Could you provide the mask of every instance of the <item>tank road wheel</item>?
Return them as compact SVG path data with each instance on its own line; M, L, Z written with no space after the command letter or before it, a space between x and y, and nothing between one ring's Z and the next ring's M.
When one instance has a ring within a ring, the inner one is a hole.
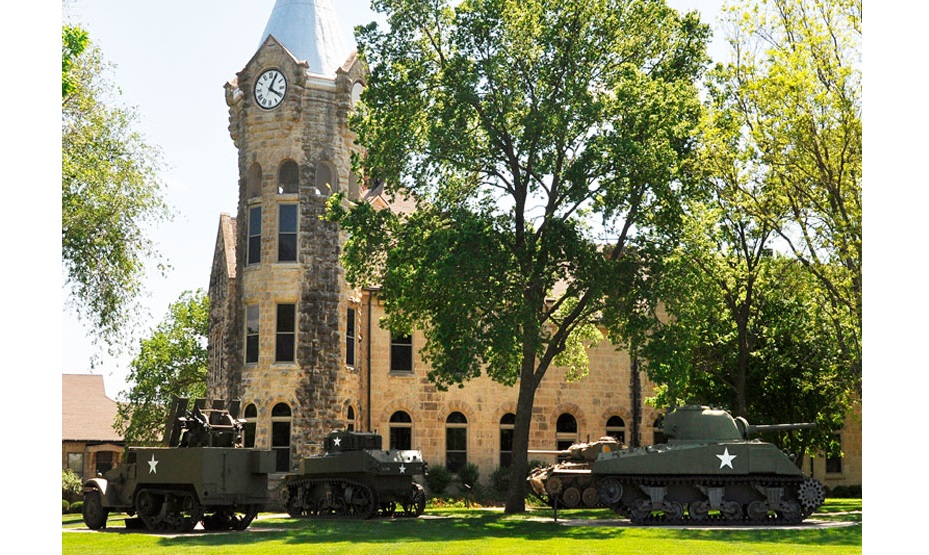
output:
M680 502L674 501L666 501L662 503L662 509L664 513L664 519L670 522L679 522L683 520L684 512L684 507Z
M584 489L581 496L584 506L593 508L598 506L599 502L599 496L597 490L593 487L588 487Z
M823 504L825 499L825 489L822 483L815 479L810 477L806 477L797 490L797 498L802 509L802 515L805 519Z
M395 514L396 508L396 502L389 502L387 503L380 503L380 509L381 515L387 518L391 517Z
M733 501L722 501L720 508L720 513L725 521L735 521L743 519L743 511L740 503Z
M688 507L688 512L691 519L698 522L703 522L708 519L711 506L709 501L704 500L690 503Z
M191 492L186 492L181 499L180 532L189 532L193 530L198 522L202 520L204 511L195 494Z
M426 499L424 491L421 485L414 482L412 485L410 496L401 503L405 516L412 516L417 517L423 514L426 503Z
M783 499L775 511L779 522L779 523L788 524L796 524L801 522L804 518L801 511L801 506L797 501Z
M632 522L639 524L646 522L651 515L652 510L651 505L651 501L648 499L639 499L631 503L628 513L629 517Z
M750 503L747 508L748 519L755 523L758 523L767 521L769 517L769 510L768 503L765 501L758 500Z
M612 507L616 506L621 500L623 493L623 487L615 478L607 478L600 481L597 486L600 501L606 505Z
M360 485L352 487L348 490L348 497L349 511L352 516L368 519L372 517L377 512L378 506L376 493L366 486Z
M102 498L99 490L95 489L84 493L82 512L83 519L88 528L93 530L97 530L105 527L108 516L108 510L103 508Z
M569 508L575 508L579 505L581 498L581 492L577 488L572 486L567 488L563 491L561 499L565 506Z
M165 522L163 516L161 515L163 504L161 497L146 489L142 489L137 493L135 506L139 517L149 531L157 531L165 529Z

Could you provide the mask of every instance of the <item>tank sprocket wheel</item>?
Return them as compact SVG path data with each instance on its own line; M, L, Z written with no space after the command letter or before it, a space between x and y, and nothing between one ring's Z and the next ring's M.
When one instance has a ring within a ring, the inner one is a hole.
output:
M82 512L83 519L88 528L95 530L105 528L109 510L103 508L101 493L95 489L84 493Z
M820 507L825 502L825 488L822 483L815 479L810 477L806 477L797 489L797 498L801 506L804 518Z
M139 517L149 531L165 531L171 529L163 514L163 496L157 494L147 489L142 489L137 493L135 506Z

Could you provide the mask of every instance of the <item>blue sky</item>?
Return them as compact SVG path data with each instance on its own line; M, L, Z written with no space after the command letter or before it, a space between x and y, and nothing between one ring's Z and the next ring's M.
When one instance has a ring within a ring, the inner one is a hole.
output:
M175 221L161 225L152 233L173 268L164 279L153 271L147 285L152 296L145 301L154 328L165 316L169 304L177 299L184 290L207 289L220 213L235 213L237 198L237 154L227 131L228 117L223 88L254 54L275 0L218 0L139 2L120 0L72 0L64 10L65 18L82 23L108 60L116 66L109 76L122 88L121 102L139 109L139 127L151 144L161 147L167 167L163 174L167 200L175 208ZM88 373L94 349L83 325L67 309L61 313L63 334L61 373ZM369 9L369 0L334 0L332 4L344 32L346 45L351 49L353 26L380 18ZM117 359L103 358L103 364L92 371L104 375L108 395L114 398L124 389L130 356ZM699 9L708 23L714 23L722 1L671 0L670 4L680 9Z

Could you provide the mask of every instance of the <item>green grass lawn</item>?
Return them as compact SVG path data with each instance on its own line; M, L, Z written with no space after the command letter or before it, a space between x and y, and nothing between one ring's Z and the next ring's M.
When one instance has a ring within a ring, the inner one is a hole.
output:
M244 532L205 533L199 530L187 535L161 535L123 529L121 520L125 515L111 515L106 531L88 531L79 515L62 515L62 554L140 554L161 552L202 554L248 553L378 554L403 555L503 554L507 555L660 553L677 554L735 553L742 554L837 554L862 553L861 500L830 499L810 520L824 521L828 524L805 523L797 529L726 529L696 530L630 526L626 520L618 520L607 510L560 511L556 522L550 509L538 509L519 515L504 515L501 510L453 508L429 509L418 519L394 519L309 521L286 518L268 513L263 514Z

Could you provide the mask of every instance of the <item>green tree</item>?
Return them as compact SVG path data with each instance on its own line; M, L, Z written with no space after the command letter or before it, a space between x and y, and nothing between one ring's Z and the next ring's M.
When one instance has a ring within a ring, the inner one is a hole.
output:
M728 9L732 62L718 67L712 72L710 109L718 130L708 146L736 152L751 167L752 179L742 180L733 192L732 201L776 233L782 245L816 277L829 303L833 328L860 391L861 369L862 286L862 245L861 0L748 0Z
M627 303L642 264L657 244L649 238L673 232L679 219L679 196L687 190L686 174L700 108L695 82L703 68L708 32L694 12L682 16L661 1L599 0L472 0L459 3L434 0L378 0L372 6L386 16L390 29L382 32L374 23L357 31L359 50L371 73L352 125L366 151L358 164L367 180L386 183L388 192L410 197L417 207L410 215L376 210L364 202L346 211L338 196L330 200L330 216L351 233L342 255L349 280L356 285L379 285L391 332L422 329L427 341L420 351L431 366L429 378L440 387L458 386L483 373L501 383L518 386L511 486L505 511L524 511L530 419L537 388L551 365L562 367L570 377L582 377L589 365L584 346L600 337L596 326L608 306Z
M817 422L816 430L778 434L770 439L800 456L810 449L834 450L833 432L841 428L852 402L853 383L849 378L842 352L831 325L828 302L824 302L817 281L796 259L776 253L769 247L775 233L718 199L710 206L694 203L681 246L666 260L655 291L664 301L668 317L654 324L639 341L644 368L652 380L658 383L656 404L669 407L687 403L708 404L726 408L756 423Z
M120 392L115 429L122 434L129 445L155 445L163 440L168 412L175 396L193 398L205 396L207 371L207 343L209 323L209 299L202 290L184 292L169 308L166 318L153 331L150 337L140 341L140 354L132 361L127 381L130 385L129 391Z
M112 348L118 348L138 311L135 302L141 292L146 260L161 259L149 235L150 227L171 217L162 196L162 185L159 180L160 152L146 143L143 137L133 129L137 117L134 111L115 104L118 92L107 79L101 54L78 25L62 27L62 261L68 292L67 305L94 330L96 340L101 340Z

